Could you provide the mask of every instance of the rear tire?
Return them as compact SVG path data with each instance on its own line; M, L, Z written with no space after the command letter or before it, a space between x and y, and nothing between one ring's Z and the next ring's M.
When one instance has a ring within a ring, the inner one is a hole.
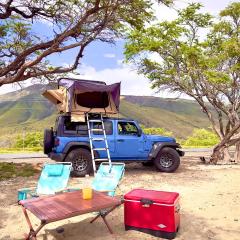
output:
M168 147L164 147L166 148L161 149L154 161L154 163L156 167L159 171L170 173L176 171L180 164L180 158L178 153L175 149Z
M44 137L43 146L44 154L47 154L51 152L54 145L54 143L53 130L51 129L45 129L44 132Z
M88 174L91 174L93 171L91 155L90 151L86 149L82 148L78 148L69 152L65 160L66 162L70 162L72 163L73 171L71 172L71 176L79 177L83 177Z

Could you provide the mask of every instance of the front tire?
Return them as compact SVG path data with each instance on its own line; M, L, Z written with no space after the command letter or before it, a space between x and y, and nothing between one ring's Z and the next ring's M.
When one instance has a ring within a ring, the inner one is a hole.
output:
M178 153L175 149L168 147L164 147L166 148L161 149L154 161L154 163L156 167L159 171L170 173L176 171L180 164L180 158Z
M83 177L88 174L91 174L93 170L92 163L91 154L89 150L81 148L80 148L70 151L68 154L65 161L68 162L72 162L73 171L71 172L71 176L79 177Z

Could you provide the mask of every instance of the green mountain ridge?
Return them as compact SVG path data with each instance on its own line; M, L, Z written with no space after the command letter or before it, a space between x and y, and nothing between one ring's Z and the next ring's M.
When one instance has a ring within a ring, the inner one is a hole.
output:
M185 138L191 134L194 128L208 128L210 124L198 105L195 101L182 99L175 100L149 96L127 96L123 96L120 106L120 115L128 118L132 118L137 120L146 127L160 127L172 132L176 138ZM48 128L54 125L55 119L57 114L55 106L42 96L41 94L47 87L45 85L37 84L17 91L1 95L0 96L0 137L5 135L22 133L23 129L26 131L43 131L44 128Z

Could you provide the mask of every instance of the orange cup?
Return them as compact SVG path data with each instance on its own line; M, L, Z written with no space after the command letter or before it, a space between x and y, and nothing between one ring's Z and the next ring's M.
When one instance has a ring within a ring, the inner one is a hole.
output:
M92 191L93 193L92 189L93 188L83 188L82 191L82 196L84 200L88 200L92 199L92 194L93 196Z

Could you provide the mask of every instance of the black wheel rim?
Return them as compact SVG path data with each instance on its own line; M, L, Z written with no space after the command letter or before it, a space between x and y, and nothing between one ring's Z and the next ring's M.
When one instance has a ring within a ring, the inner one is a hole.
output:
M168 168L172 166L173 164L173 159L171 155L172 154L164 153L166 154L162 154L160 158L160 165L165 168Z
M86 170L88 164L88 160L82 155L80 156L73 161L73 167L74 171L81 172L85 170Z

